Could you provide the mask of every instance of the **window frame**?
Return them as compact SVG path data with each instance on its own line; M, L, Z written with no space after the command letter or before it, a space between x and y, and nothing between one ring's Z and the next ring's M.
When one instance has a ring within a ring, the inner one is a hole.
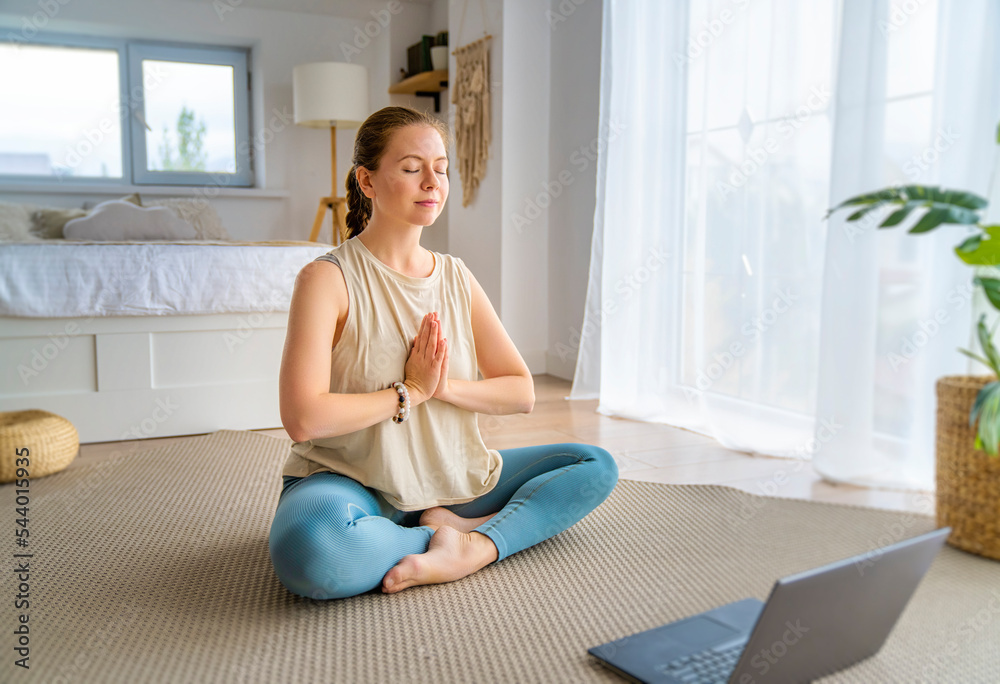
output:
M130 152L133 183L137 185L199 185L210 182L240 187L249 187L253 180L249 139L249 112L250 78L248 50L228 47L141 41L128 41L127 46L127 62L129 87L128 92L132 92L133 84L141 84L134 108L130 105L129 127L132 141ZM144 111L145 93L142 75L142 60L153 60L229 66L233 67L236 173L212 171L152 171L147 168L145 124L136 115L136 111ZM219 183L220 178L231 181L227 183Z
M250 132L252 90L251 47L141 40L68 33L40 33L27 40L2 40L6 44L25 47L36 46L115 50L118 54L119 99L117 117L120 125L121 177L71 176L28 174L0 174L0 184L7 185L37 183L66 188L79 185L204 187L209 185L240 188L254 188L254 158ZM145 128L136 112L144 110L144 88L141 65L143 59L229 65L234 68L235 157L237 168L235 173L212 171L146 171L146 147Z

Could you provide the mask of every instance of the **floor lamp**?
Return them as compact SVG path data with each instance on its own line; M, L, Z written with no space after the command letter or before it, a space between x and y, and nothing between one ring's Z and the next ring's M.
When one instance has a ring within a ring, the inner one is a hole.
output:
M336 127L355 128L361 125L369 114L368 72L366 66L337 62L319 62L294 66L293 73L294 122L298 125L317 128L330 128L331 142L331 196L321 198L309 239L315 243L327 210L331 209L333 218L333 242L338 245L346 236L346 199L338 196L338 184L336 146Z

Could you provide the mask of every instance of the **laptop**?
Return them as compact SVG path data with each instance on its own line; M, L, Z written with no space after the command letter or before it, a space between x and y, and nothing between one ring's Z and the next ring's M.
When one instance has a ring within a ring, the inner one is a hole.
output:
M697 682L756 684L767 682L806 682L848 667L875 654L880 649L952 529L945 527L875 550L777 580L766 602L748 598L588 649L604 665L632 682L677 684Z

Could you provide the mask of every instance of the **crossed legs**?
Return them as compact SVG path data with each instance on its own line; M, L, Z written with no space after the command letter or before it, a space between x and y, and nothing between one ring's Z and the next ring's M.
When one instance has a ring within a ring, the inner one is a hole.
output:
M470 502L404 513L388 506L375 491L337 473L321 472L305 478L286 478L270 531L269 546L272 563L281 582L292 593L319 599L346 597L380 589L390 594L415 585L454 581L553 536L575 524L607 498L618 481L618 469L610 453L600 447L576 443L561 443L501 450L503 465L500 480L492 491Z

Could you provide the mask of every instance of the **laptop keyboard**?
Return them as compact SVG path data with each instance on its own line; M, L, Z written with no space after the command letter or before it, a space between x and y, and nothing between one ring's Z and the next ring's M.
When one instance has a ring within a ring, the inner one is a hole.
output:
M686 683L693 683L726 684L745 646L745 642L740 642L736 644L719 650L711 649L678 658L672 661L656 666L656 670Z

